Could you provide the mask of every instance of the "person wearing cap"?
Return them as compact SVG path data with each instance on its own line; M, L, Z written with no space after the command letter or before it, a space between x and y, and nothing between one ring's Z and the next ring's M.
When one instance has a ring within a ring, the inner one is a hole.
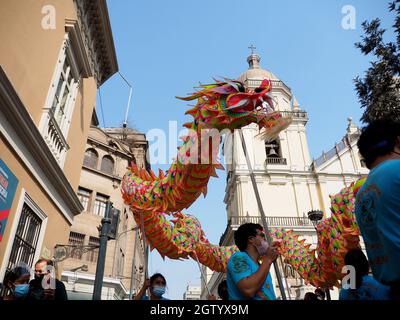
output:
M3 283L5 291L3 298L3 300L27 300L29 296L30 289L29 285L30 275L30 271L28 267L22 266L18 266L7 272L4 278Z
M372 122L367 127L363 128L357 145L360 153L364 160L367 167L370 171L364 184L357 193L355 205L355 214L360 231L364 240L369 261L374 278L382 284L390 286L392 299L400 300L400 122L387 119Z

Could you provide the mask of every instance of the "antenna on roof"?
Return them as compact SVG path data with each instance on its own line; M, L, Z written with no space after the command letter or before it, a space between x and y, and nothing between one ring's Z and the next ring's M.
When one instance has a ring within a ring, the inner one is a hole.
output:
M128 102L127 104L125 118L123 124L123 128L127 128L127 123L128 117L130 106L131 99L132 93L132 87L131 85L126 79L119 71L118 73L128 86L130 88L129 93Z

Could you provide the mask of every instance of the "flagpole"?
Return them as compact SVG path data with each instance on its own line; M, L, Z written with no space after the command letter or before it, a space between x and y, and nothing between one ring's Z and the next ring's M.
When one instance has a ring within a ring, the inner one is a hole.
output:
M263 227L267 235L267 239L270 245L272 244L272 240L267 222L266 217L261 200L258 188L256 182L255 177L248 154L246 145L243 134L242 129L238 129L241 141L242 146L245 156L250 176L255 195L258 206L261 216ZM277 263L276 259L273 263L276 276L279 286L281 294L283 300L287 300L287 299L280 272Z

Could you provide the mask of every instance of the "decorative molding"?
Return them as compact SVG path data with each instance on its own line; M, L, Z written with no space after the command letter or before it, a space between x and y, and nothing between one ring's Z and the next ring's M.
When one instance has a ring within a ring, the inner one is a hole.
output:
M19 157L46 192L68 221L72 223L73 217L81 212L83 208L76 194L58 163L51 152L31 117L8 78L0 65L0 114L0 131Z
M285 94L290 98L291 96L291 90L283 81L279 80L271 80L272 84L272 93L277 92L279 91ZM245 86L249 87L250 88L255 88L259 87L262 81L263 80L252 78L246 78L244 82Z
M116 175L112 175L104 172L95 168L90 167L88 166L82 165L82 168L89 171L93 172L99 175L101 175L114 181L115 180L119 182L119 184L122 180L122 177L120 177Z
M127 152L129 151L115 149L115 148L100 141L94 138L89 136L88 139L88 143L91 147L96 148L102 149L105 152L114 154L119 157L123 157L128 159L134 154Z
M69 41L72 45L73 49L71 50L71 46L66 47L73 52L70 56L75 57L71 63L73 68L77 71L78 76L82 76L83 78L87 78L93 76L93 74L85 47L84 41L82 37L82 33L79 27L79 24L77 20L67 19L65 21L65 29L68 34Z
M118 71L118 66L114 44L112 34L111 26L109 18L106 0L74 0L77 12L79 28L82 32L84 45L89 62L90 68L96 80L98 86L102 85L105 81Z

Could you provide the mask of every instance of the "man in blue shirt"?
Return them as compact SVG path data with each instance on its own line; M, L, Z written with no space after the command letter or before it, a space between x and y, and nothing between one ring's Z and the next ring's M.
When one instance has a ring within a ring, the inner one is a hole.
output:
M366 181L357 194L356 201L356 218L365 243L368 256L374 278L383 284L390 286L393 299L400 299L400 123L389 120L378 120L365 127L358 142L358 147L367 167L371 170Z
M276 300L271 277L269 271L272 264L276 259L278 255L274 246L269 246L262 228L259 224L247 223L240 226L234 235L235 243L240 251L236 253L229 259L227 267L227 281L229 300Z
M369 264L365 255L361 249L352 249L344 257L345 265L354 267L355 271L355 283L353 283L353 287L348 287L342 286L339 295L339 300L390 300L390 288L380 283L371 276L369 274Z

